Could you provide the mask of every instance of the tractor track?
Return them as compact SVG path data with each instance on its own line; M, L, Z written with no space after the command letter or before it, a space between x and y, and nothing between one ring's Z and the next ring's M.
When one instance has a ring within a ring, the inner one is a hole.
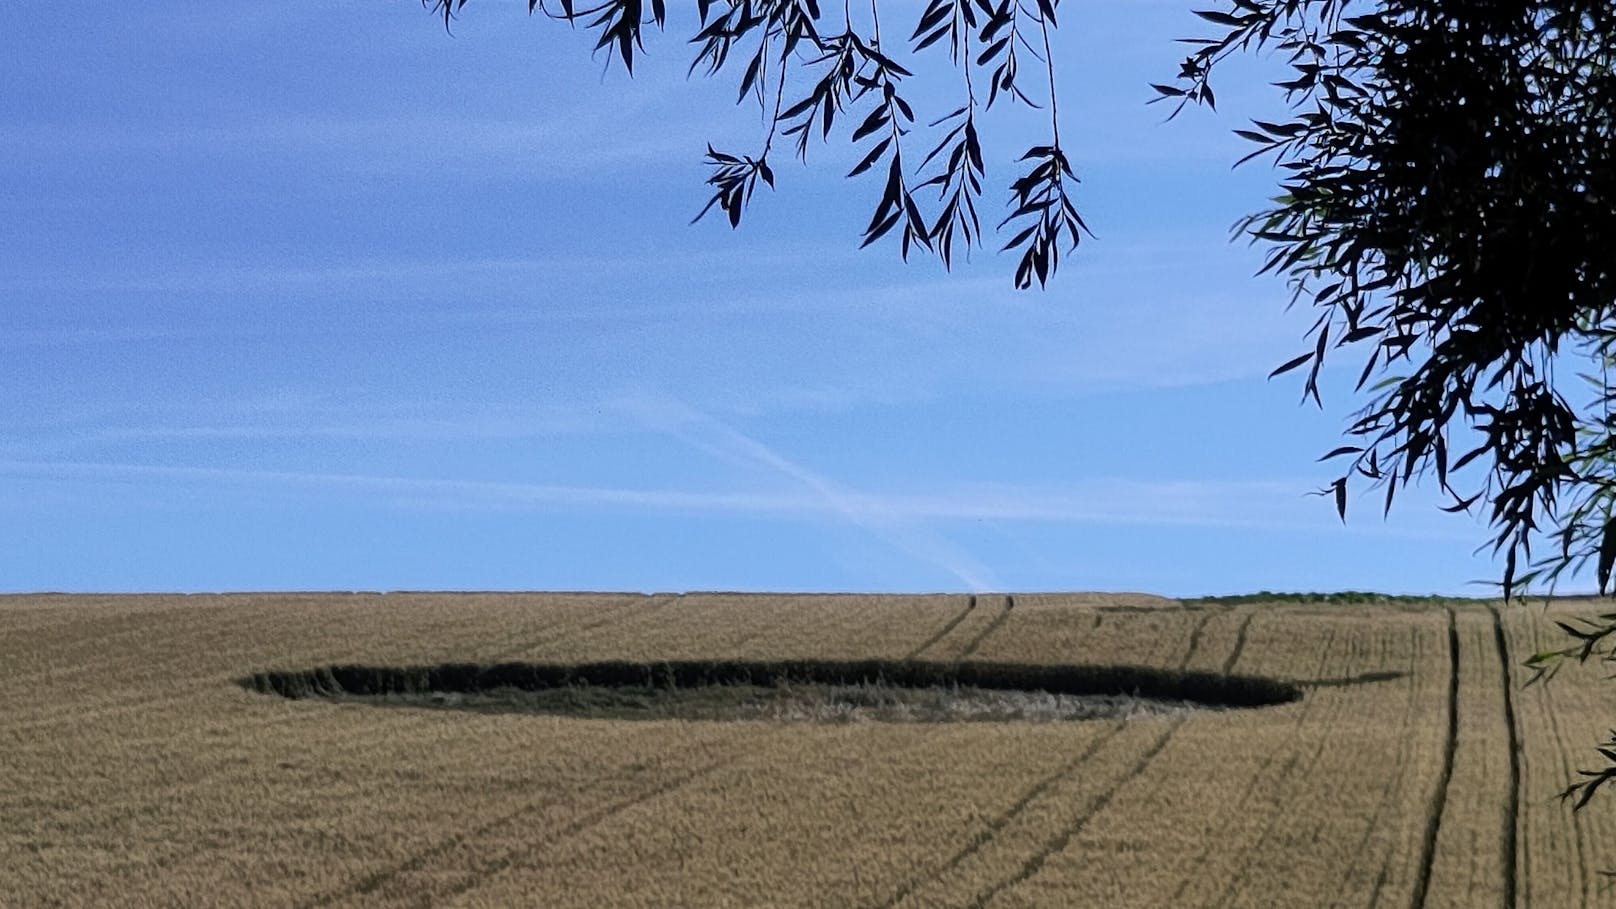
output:
M1456 615L1452 606L1445 607L1448 621L1449 676L1446 718L1446 738L1437 783L1427 814L1427 824L1422 841L1420 865L1410 903L1411 909L1423 909L1427 901L1438 839L1452 775L1457 747L1458 724L1459 644Z
M999 894L1024 882L1038 873L1051 857L1066 849L1074 838L1080 834L1096 816L1100 814L1126 785L1141 776L1155 757L1163 751L1174 734L1186 721L1182 715L1170 722L1168 729L1142 754L1128 772L1112 786L1094 799L1085 813L1046 842L1043 847L1025 860L1017 871L978 894L969 905L973 909L982 909L990 904Z
M904 662L917 659L921 654L939 642L964 621L977 606L977 595L971 594L964 608L937 631L903 657Z
M986 640L990 636L1000 628L1008 618L1014 607L1014 596L1006 595L1002 611L970 641L956 658L954 662L961 662L973 655Z

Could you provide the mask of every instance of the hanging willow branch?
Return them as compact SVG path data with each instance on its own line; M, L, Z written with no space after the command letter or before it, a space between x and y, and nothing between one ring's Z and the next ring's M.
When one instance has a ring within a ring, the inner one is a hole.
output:
M1297 302L1317 311L1306 349L1274 372L1304 370L1303 395L1318 400L1322 364L1350 346L1363 356L1357 384L1371 399L1346 430L1350 442L1325 455L1348 464L1325 491L1345 516L1349 482L1381 487L1387 508L1409 482L1431 476L1457 511L1481 510L1494 532L1489 546L1503 561L1501 589L1506 600L1537 583L1549 588L1591 562L1601 594L1609 588L1616 562L1616 402L1608 377L1616 347L1616 9L1610 0L1533 0L1514 4L1463 0L1232 0L1225 8L1197 12L1215 34L1196 38L1175 82L1155 87L1163 100L1214 106L1211 77L1222 61L1243 49L1272 48L1287 56L1294 78L1278 83L1293 108L1287 122L1256 121L1238 132L1281 169L1284 183L1273 207L1244 220L1236 230L1269 251L1263 270L1288 277ZM1616 662L1616 612L1561 624L1569 645L1534 655L1526 664L1541 678L1570 660ZM1606 763L1564 792L1579 808L1616 775L1615 734L1599 750ZM1567 397L1579 373L1594 390L1592 402L1580 406Z
M755 150L743 153L707 147L710 196L693 221L719 211L732 227L738 226L760 183L774 188L776 173L770 158L776 136L788 137L795 156L806 163L811 140L829 141L838 126L850 126L846 136L861 152L849 178L876 171L884 175L879 196L861 236L861 247L895 235L902 258L917 249L936 255L945 267L985 241L977 210L987 170L977 119L1003 98L1033 108L1047 106L1052 138L1020 156L1026 171L1009 184L1009 215L998 225L1012 234L1002 251L1019 252L1016 287L1044 286L1057 269L1061 248L1075 249L1086 230L1070 195L1078 181L1060 141L1049 34L1056 25L1057 0L927 0L907 41L909 55L946 49L962 76L963 101L953 110L927 122L923 130L935 132L918 167L912 167L904 151L920 127L903 85L912 72L881 39L881 11L874 0L858 20L845 0L836 25L829 25L818 0L695 0L698 29L689 43L695 47L691 74L735 77L737 103L752 98L765 109L766 135ZM595 47L632 74L636 57L644 52L647 29L665 30L667 14L664 0L528 1L529 11L582 27L596 35ZM1047 105L1036 104L1020 81L1023 54L1044 62ZM468 0L421 0L449 26ZM801 97L787 97L787 84L809 85ZM975 85L982 78L988 86L986 103L979 103Z

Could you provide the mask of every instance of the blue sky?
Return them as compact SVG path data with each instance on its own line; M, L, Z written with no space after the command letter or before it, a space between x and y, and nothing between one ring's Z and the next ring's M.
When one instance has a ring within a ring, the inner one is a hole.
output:
M1068 4L1055 42L1065 141L1083 180L1077 201L1095 234L1043 293L1011 289L1012 257L979 250L949 273L925 258L903 265L890 244L856 248L879 182L841 179L857 156L844 142L811 148L808 167L778 159L779 191L758 196L740 230L687 220L703 205L704 144L748 151L763 134L756 107L734 107L731 84L686 80L688 12L648 48L633 80L589 52L591 39L501 0L472 2L450 35L415 2L288 2L255 5L154 2L114 9L72 1L12 22L0 71L0 382L0 590L382 589L1141 590L1177 595L1286 588L1472 593L1498 566L1473 552L1486 531L1474 518L1440 514L1430 491L1413 490L1386 520L1363 498L1343 525L1315 490L1331 477L1318 463L1356 406L1343 357L1323 410L1300 406L1297 380L1264 376L1300 349L1310 314L1288 312L1282 282L1254 276L1261 252L1229 241L1229 226L1272 194L1274 173L1261 164L1229 169L1245 149L1228 130L1275 110L1262 63L1240 63L1219 86L1221 115L1193 110L1169 124L1147 85L1176 73L1180 37L1199 31L1186 3L1110 0ZM1040 113L996 109L985 123L991 221L1022 149L1042 139ZM953 98L921 91L922 118L951 110ZM883 14L912 21L919 2L887 2Z

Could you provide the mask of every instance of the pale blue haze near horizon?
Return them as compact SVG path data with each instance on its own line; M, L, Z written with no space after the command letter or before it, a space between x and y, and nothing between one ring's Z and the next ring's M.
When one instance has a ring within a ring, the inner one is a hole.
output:
M763 135L756 105L733 106L733 82L686 80L688 8L648 48L633 79L589 53L590 39L505 0L473 0L450 34L414 1L56 5L12 18L0 73L0 376L0 591L122 591L492 589L875 591L1136 590L1182 595L1285 589L1484 594L1499 571L1478 518L1440 514L1434 489L1411 490L1383 520L1377 497L1356 498L1344 525L1317 490L1333 469L1318 462L1355 410L1356 353L1331 368L1324 410L1299 404L1299 380L1265 375L1300 350L1311 317L1274 277L1255 277L1261 252L1229 239L1229 225L1273 194L1276 174L1264 164L1229 167L1247 149L1229 130L1278 111L1264 65L1241 63L1220 84L1220 114L1193 109L1169 124L1147 85L1175 74L1184 36L1199 31L1187 0L1068 2L1055 40L1064 140L1082 179L1077 201L1094 233L1043 293L1011 289L1012 257L980 249L949 273L924 256L902 264L892 243L856 248L879 181L841 179L856 157L844 138L810 148L807 168L776 155L779 190L758 195L738 232L715 220L686 224L704 201L704 145L749 152ZM983 220L997 222L1016 155L1044 137L1042 112L996 108L985 120L989 189ZM886 2L882 12L911 29L919 2ZM925 92L922 118L947 112L954 97ZM953 86L937 55L929 84Z

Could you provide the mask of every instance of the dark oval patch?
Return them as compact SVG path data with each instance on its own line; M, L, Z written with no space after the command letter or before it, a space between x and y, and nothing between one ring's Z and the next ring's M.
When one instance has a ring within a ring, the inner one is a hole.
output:
M454 663L425 666L334 665L299 671L262 671L237 680L245 689L292 698L496 712L518 712L616 719L939 722L958 721L1055 721L1158 714L1197 709L1253 708L1299 701L1303 690L1292 683L1258 677L1120 666L901 661L759 661L711 660L703 661L555 663Z

